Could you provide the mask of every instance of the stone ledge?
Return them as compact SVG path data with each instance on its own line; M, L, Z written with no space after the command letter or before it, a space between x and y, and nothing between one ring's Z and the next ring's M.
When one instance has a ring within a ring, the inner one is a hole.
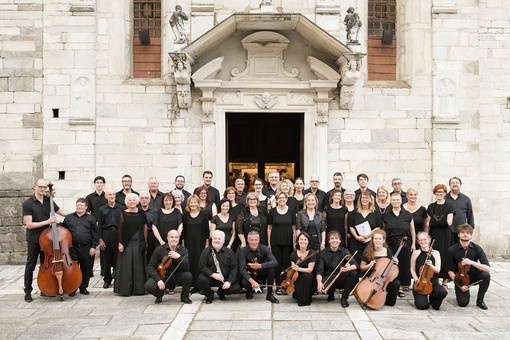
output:
M365 82L363 86L365 88L413 88L405 81L382 81L371 80L365 81Z

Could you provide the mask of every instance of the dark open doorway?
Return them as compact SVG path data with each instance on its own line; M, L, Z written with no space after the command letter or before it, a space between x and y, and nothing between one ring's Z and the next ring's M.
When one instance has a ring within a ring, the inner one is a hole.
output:
M260 177L267 181L267 176L269 172L276 170L284 177L292 179L302 176L303 170L303 123L304 115L300 113L227 113L226 117L227 179L227 184L232 185L236 178L245 178L250 177L250 190L253 179Z

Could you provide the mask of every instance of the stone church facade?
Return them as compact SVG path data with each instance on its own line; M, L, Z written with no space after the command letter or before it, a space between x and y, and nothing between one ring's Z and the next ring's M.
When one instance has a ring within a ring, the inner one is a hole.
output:
M504 222L510 219L510 62L510 0L478 0L346 0L184 0L179 2L160 0L100 1L92 0L11 0L0 4L0 169L0 263L24 263L26 244L21 218L21 202L29 196L35 179L42 177L54 181L59 205L73 211L75 199L93 191L91 181L97 175L105 176L109 185L119 191L121 175L128 173L133 177L135 191L144 190L149 177L156 176L165 190L172 189L175 175L184 174L189 192L200 183L203 170L212 170L215 175L213 185L223 191L235 164L256 164L252 170L261 175L274 164L286 163L295 176L306 178L317 173L323 190L332 187L331 174L340 170L345 176L344 187L356 189L356 173L365 172L370 176L369 188L390 184L393 177L401 177L405 188L418 188L420 204L427 205L433 200L432 187L456 175L464 181L462 191L472 198L475 215L475 240L492 256L510 256L510 233ZM346 27L349 6L359 17L347 42ZM278 120L279 116L296 123L290 132ZM266 145L267 131L281 138ZM255 158L254 144L266 161ZM297 145L292 161L289 149Z

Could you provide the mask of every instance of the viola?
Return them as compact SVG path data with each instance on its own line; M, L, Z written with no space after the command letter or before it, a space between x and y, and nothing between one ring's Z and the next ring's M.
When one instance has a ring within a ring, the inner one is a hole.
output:
M258 258L255 257L252 261L251 263L247 263L246 268L246 269L252 277L256 276L257 274L257 269L254 268L250 265L258 263Z
M454 282L458 285L463 286L469 286L470 284L470 279L468 273L471 267L471 265L462 265L462 261L458 263L458 267L459 271L455 274L454 278ZM463 259L467 257L467 253L469 248L468 247L465 251L465 255L464 255Z
M285 280L281 283L281 287L285 290L287 294L292 294L295 290L295 282L299 276L299 273L295 270L291 270L287 272L287 276Z
M38 286L42 293L49 296L54 296L58 295L60 301L63 301L63 293L70 293L76 291L79 287L82 281L82 273L76 261L73 261L69 253L69 249L72 245L72 238L70 232L66 229L54 222L40 234L39 243L42 251L44 251L44 261L41 265L38 274L37 280ZM50 203L50 217L55 216L53 200L53 183L48 183Z
M398 266L395 266L394 259L381 258L370 268L353 290L353 294L362 306L366 306L372 309L378 309L382 307L386 300L388 283L394 280L398 275L399 271ZM403 237L400 242L400 246L393 258L397 258L402 248L406 245L407 237Z
M433 285L431 281L432 277L433 277L434 273L433 269L428 265L424 264L419 269L420 274L418 280L414 282L413 290L418 293L422 295L428 295L432 293L433 289ZM432 254L434 244L436 240L433 240L430 246L425 262L429 260Z
M157 270L160 277L163 278L164 278L166 274L166 270L172 265L172 258L168 255L167 255L162 258L161 262L157 264L156 270ZM177 252L180 248L180 246L177 246L176 250Z

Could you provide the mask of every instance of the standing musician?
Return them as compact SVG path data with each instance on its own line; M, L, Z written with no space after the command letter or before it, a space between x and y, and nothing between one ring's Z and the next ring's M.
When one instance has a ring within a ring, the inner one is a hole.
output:
M146 291L156 297L155 304L161 303L166 288L178 285L182 285L181 301L187 304L191 304L192 302L189 297L189 293L192 282L192 276L188 259L185 255L189 252L185 247L179 245L179 234L177 230L173 229L168 232L167 239L168 242L156 248L149 262L147 271L149 277L144 286ZM171 265L166 268L163 278L158 271L158 264L165 265L163 260L167 256L171 261ZM173 277L169 278L173 272Z
M430 306L436 310L439 310L441 303L447 295L447 291L443 286L438 284L438 280L436 276L440 271L441 267L441 259L439 251L433 249L430 259L426 260L430 247L430 243L431 239L429 234L423 231L418 233L417 238L420 249L413 252L411 259L411 274L415 282L419 280L420 271L420 267L427 265L433 270L434 274L430 281L433 288L432 293L428 295L423 295L413 290L413 294L415 301L415 305L418 309L422 310L426 309Z
M378 229L373 232L372 238L365 249L361 259L360 268L362 272L366 272L375 265L378 260L382 258L386 258L393 259L394 263L398 266L398 258L393 258L393 254L386 243L386 231ZM393 281L389 282L386 288L387 295L386 296L385 305L390 306L394 306L397 299L397 295L400 285L401 284L397 277Z
M24 276L24 289L25 295L24 300L28 302L33 301L31 294L32 290L33 272L37 263L37 257L41 255L41 264L44 260L44 255L41 251L39 240L41 233L52 223L57 222L56 216L50 217L50 198L45 195L48 187L46 179L38 179L34 186L35 193L31 197L24 201L22 206L23 220L27 228L26 234L27 244L27 259ZM56 213L62 216L66 216L70 213L62 209L54 202L54 209Z
M302 260L309 256L313 251L311 248L311 237L305 232L298 234L295 251L291 255L291 270L297 271L298 276L294 283L295 287L295 290L292 296L298 301L298 306L306 306L311 305L312 297L315 290L315 285L313 272L315 267L316 255L315 255L303 261Z
M215 230L212 234L212 246L208 247L202 251L199 261L199 267L200 273L197 282L201 292L206 296L206 304L211 304L214 300L214 293L211 289L212 286L219 287L218 292L220 300L226 300L225 296L240 292L240 285L236 281L238 270L238 265L234 254L232 250L224 246L225 236L224 232L220 230Z
M90 277L89 269L90 267L89 262L93 261L99 237L97 230L95 217L86 213L87 209L87 201L83 198L79 198L76 202L76 211L66 216L62 224L62 226L68 229L72 237L72 246L70 249L71 258L79 263L79 266L82 272L82 281L79 288L80 294L87 295L91 294L87 289ZM75 296L76 292L71 292L69 296Z
M241 280L241 286L246 289L246 299L252 299L254 289L260 288L259 284L268 285L273 285L275 277L275 267L279 264L267 246L260 244L260 234L256 231L250 231L248 234L248 247L241 248L239 256L239 268L242 279ZM272 303L279 303L279 301L273 294L273 287L269 286L267 289L266 299Z
M473 230L472 226L468 224L461 224L457 230L458 232L459 242L450 247L447 252L446 263L446 269L450 278L455 284L455 290L457 302L460 307L464 307L468 305L470 300L469 285L463 285L455 281L455 274L459 272L459 267L470 266L467 272L471 285L479 281L479 287L476 305L480 308L485 310L489 308L484 302L484 296L488 289L490 282L490 265L485 253L481 247L475 243L471 242Z
M358 282L358 264L353 258L348 266L342 266L341 268L337 268L346 255L351 256L350 252L345 248L340 245L341 241L339 232L334 230L328 233L329 246L319 254L317 272L316 276L318 292L328 294L328 301L334 301L334 293L336 288L344 289L341 299L341 305L345 308L349 306L348 299L350 293ZM331 283L335 276L338 270L340 270L341 274L332 284ZM324 290L331 284L331 285L327 292Z

